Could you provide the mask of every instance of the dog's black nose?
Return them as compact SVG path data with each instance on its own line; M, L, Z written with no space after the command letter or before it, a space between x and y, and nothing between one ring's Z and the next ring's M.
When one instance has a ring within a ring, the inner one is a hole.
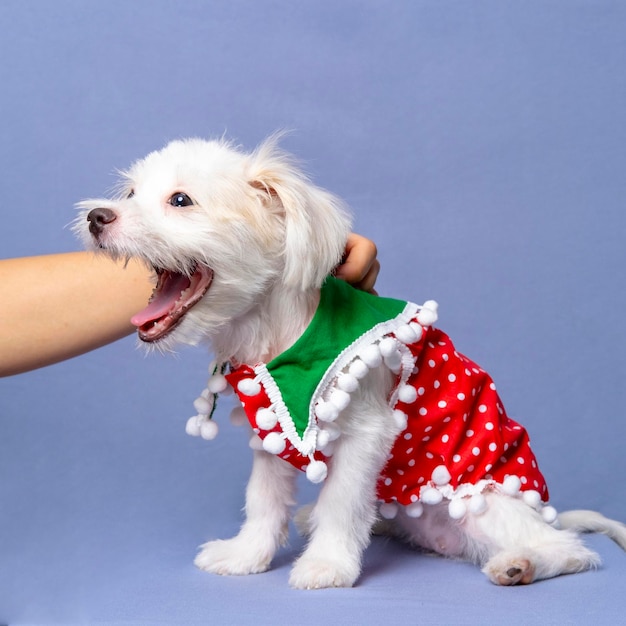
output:
M106 225L116 220L117 216L113 210L106 208L97 208L90 211L87 216L87 220L89 223L89 231L94 235L98 235L102 233Z

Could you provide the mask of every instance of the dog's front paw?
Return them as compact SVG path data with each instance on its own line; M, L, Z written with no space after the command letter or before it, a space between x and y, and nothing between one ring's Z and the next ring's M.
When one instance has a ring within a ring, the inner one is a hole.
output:
M350 564L347 558L348 563L326 559L314 559L303 555L295 564L291 572L289 583L291 587L298 589L318 589L334 587L352 587L359 575L359 567Z
M221 575L245 575L264 572L269 568L273 555L272 551L265 550L258 546L250 545L249 541L244 541L238 537L227 540L220 540L208 542L202 546L194 561L196 566L205 571Z

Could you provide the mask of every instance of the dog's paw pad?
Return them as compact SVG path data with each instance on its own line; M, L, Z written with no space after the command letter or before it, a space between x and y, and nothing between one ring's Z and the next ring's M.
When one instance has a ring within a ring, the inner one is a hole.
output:
M213 541L203 545L193 563L201 570L221 575L245 575L264 572L268 569L271 561L271 555L257 553L247 545L243 545L236 539Z
M483 570L493 583L500 585L507 586L519 584L528 584L534 581L535 571L534 566L530 560L525 558L505 559L495 557L489 561Z
M338 564L330 561L320 560L310 560L302 557L294 566L291 573L289 581L290 586L297 589L319 589L337 587L349 587L353 586L358 576L358 572L351 572L348 568L339 566Z

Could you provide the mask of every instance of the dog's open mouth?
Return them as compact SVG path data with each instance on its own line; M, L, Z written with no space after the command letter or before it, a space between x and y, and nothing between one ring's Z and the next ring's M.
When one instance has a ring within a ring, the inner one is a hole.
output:
M190 275L156 267L157 283L147 307L132 317L131 321L138 329L138 337L145 342L154 342L162 338L177 326L189 309L199 302L210 287L213 277L213 271L206 266L198 264Z

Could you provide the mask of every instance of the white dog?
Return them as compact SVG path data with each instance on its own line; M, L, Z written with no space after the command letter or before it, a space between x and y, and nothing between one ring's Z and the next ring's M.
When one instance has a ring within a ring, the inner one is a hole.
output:
M216 431L211 415L215 394L233 386L253 430L254 464L246 495L246 520L236 538L204 544L195 561L201 569L221 574L247 574L265 571L286 536L297 470L304 470L311 481L324 482L317 503L298 513L298 524L311 539L291 571L290 584L298 589L353 585L360 575L362 555L374 527L433 552L477 562L493 583L509 586L596 567L599 557L583 545L576 531L604 532L626 549L626 526L593 512L572 512L556 516L523 428L508 418L488 374L456 351L445 334L434 328L437 304L430 300L422 306L364 294L329 276L341 259L351 223L339 200L312 184L270 138L253 153L243 153L224 141L178 140L133 165L124 177L119 198L83 202L76 227L84 239L115 258L140 258L155 270L157 283L149 305L133 318L141 340L167 350L180 343L211 342L218 363L204 393L195 403L199 414L188 422L188 432L212 438Z

